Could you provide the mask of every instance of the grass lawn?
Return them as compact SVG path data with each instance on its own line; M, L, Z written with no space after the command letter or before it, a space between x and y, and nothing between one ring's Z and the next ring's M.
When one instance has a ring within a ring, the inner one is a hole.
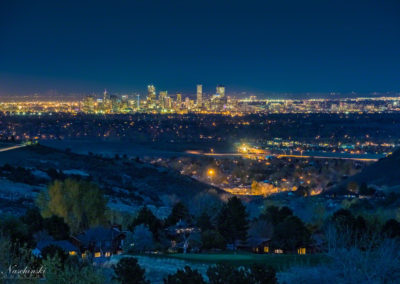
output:
M183 253L158 255L157 257L172 258L179 259L191 262L203 263L210 264L225 263L237 266L248 266L254 263L264 264L273 266L276 270L284 270L293 265L308 265L312 266L324 262L328 261L328 257L322 254L299 255L293 254L284 254L280 255L276 254L255 254L247 252L225 252L223 253L193 253L181 254Z

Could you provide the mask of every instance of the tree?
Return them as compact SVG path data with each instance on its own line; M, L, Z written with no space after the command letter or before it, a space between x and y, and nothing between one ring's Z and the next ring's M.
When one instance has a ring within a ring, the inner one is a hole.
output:
M152 235L152 233L146 225L142 224L135 227L134 230L132 237L133 243L133 250L137 252L142 252L154 249L153 233Z
M247 284L245 270L243 269L237 269L231 265L225 264L221 263L223 264L218 264L215 266L210 266L207 271L207 275L210 284L223 284L227 283L232 284Z
M223 264L218 264L215 266L210 266L207 271L207 275L209 279L209 284L223 284L227 283L232 284L277 284L276 273L272 267L268 267L264 265L259 265L255 264L250 267L250 269L244 268L243 267L237 268L231 265Z
M296 216L289 216L282 222L278 224L275 228L272 240L272 245L277 248L290 251L294 251L300 247L304 247L310 244L310 234L309 230L305 227L304 223Z
M54 245L50 245L45 247L44 247L41 252L41 255L43 259L58 257L59 261L60 259L61 264L64 264L68 257L68 255L63 249L58 246Z
M285 206L280 208L276 206L268 206L265 211L260 217L262 217L260 218L266 220L269 222L274 226L282 222L285 218L293 215L293 212L289 207Z
M43 227L54 239L59 240L64 240L69 238L70 234L70 230L69 225L65 223L63 218L54 215L49 218L47 218L43 219Z
M98 271L92 264L84 263L79 264L81 265L75 265L68 263L68 259L63 265L57 255L53 257L48 257L43 260L43 267L45 267L45 282L51 284L68 284L72 283L77 284L97 284L110 283L106 279L103 274Z
M382 233L385 237L392 238L400 238L400 223L394 219L389 219L384 225L382 229Z
M150 283L145 279L145 270L140 267L136 258L129 257L125 257L125 258L120 259L116 266L114 266L115 279L119 281L123 284L146 284Z
M164 284L204 284L206 283L203 278L201 274L196 270L192 270L189 266L185 266L183 270L178 270L175 274L169 275L164 280Z
M159 238L159 230L161 229L162 225L161 221L153 214L151 210L144 206L139 212L138 214L129 227L129 229L133 231L134 227L141 224L147 225L156 240L160 239Z
M250 273L249 278L251 279L250 283L259 284L277 284L278 282L276 276L276 272L274 268L270 266L261 265L259 264L253 264L250 268Z
M219 232L225 239L229 243L233 243L237 240L241 240L245 241L247 239L248 221L248 215L245 207L240 200L240 199L235 196L230 198L226 204L222 207L217 218L217 228Z
M353 231L355 224L356 220L352 213L348 210L344 209L340 209L333 214L332 219L333 222L339 232L348 231Z
M64 181L56 181L49 186L47 190L41 192L37 199L37 203L43 217L48 217L55 215L63 218L66 223L70 226L72 232L77 232L86 229L90 226L95 226L105 222L105 214L107 201L102 192L95 184L85 181L78 181L71 179L67 179Z
M203 232L207 230L211 230L214 229L214 228L211 222L210 217L206 212L204 212L198 217L197 224L197 225Z
M191 217L188 210L185 205L181 202L179 202L174 205L174 206L171 213L168 217L166 221L166 225L168 226L172 226L174 225L181 220L188 222L188 223L191 222Z
M258 219L251 222L248 232L249 236L253 237L264 238L271 238L273 234L273 227L271 223L266 220L262 219Z
M43 228L43 218L40 213L40 211L37 207L33 207L28 209L25 214L21 217L21 221L27 226L29 235L33 235L33 234L42 230Z
M376 190L374 188L370 187L369 188L365 182L364 182L362 183L361 183L359 191L360 195L370 196L375 194Z
M18 243L23 244L32 241L32 237L33 236L29 235L28 229L28 226L22 222L19 218L12 216L3 216L0 220L0 235L2 235L8 237L14 243Z
M226 246L226 242L225 240L219 232L214 230L206 230L201 233L201 237L202 247L204 249L224 249Z

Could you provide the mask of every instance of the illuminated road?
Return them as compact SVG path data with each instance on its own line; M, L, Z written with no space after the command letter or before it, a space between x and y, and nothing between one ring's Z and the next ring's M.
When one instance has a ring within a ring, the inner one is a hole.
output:
M17 146L13 146L0 149L0 152L4 152L20 148L27 146L25 145L15 145Z
M301 155L279 154L272 154L272 153L267 156L273 156L277 158L304 158L327 159L334 159L349 160L358 161L371 162L375 162L379 160L378 158L372 158L350 157L331 156L311 155ZM244 158L266 158L264 157L268 155L262 154L255 154L247 153L249 154L235 153L204 153L197 151L186 151L186 153L194 155L210 156L223 157L231 157L240 156Z

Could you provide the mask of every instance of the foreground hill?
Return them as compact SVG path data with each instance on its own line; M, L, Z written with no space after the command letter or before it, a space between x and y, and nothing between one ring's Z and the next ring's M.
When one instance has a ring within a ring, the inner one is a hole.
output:
M400 148L387 157L383 158L376 162L366 167L359 173L355 175L348 178L338 185L329 190L328 193L343 193L347 192L348 184L354 182L358 185L365 183L369 186L374 186L383 189L393 189L400 188Z
M88 179L97 183L103 188L110 199L110 206L117 210L129 210L133 207L145 204L157 206L168 206L168 202L172 200L181 200L186 201L192 199L200 194L209 194L217 197L221 195L223 191L183 175L178 172L144 163L137 159L133 160L126 158L107 158L96 155L81 155L40 145L33 145L0 153L0 176L5 180L14 182L14 188L21 188L21 184L28 184L36 194L40 187L44 188L48 183L55 179L64 178L69 176ZM15 192L10 185L3 189L3 197L7 195L7 187L8 193ZM27 192L21 198L29 199L35 194Z

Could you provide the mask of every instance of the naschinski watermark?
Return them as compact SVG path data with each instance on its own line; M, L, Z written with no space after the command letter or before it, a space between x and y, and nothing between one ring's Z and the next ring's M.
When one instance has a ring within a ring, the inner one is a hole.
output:
M44 277L46 270L43 266L36 268L32 268L27 266L23 267L19 267L16 265L10 265L7 270L4 271L0 270L0 280L3 279L3 280L10 279L40 279Z

